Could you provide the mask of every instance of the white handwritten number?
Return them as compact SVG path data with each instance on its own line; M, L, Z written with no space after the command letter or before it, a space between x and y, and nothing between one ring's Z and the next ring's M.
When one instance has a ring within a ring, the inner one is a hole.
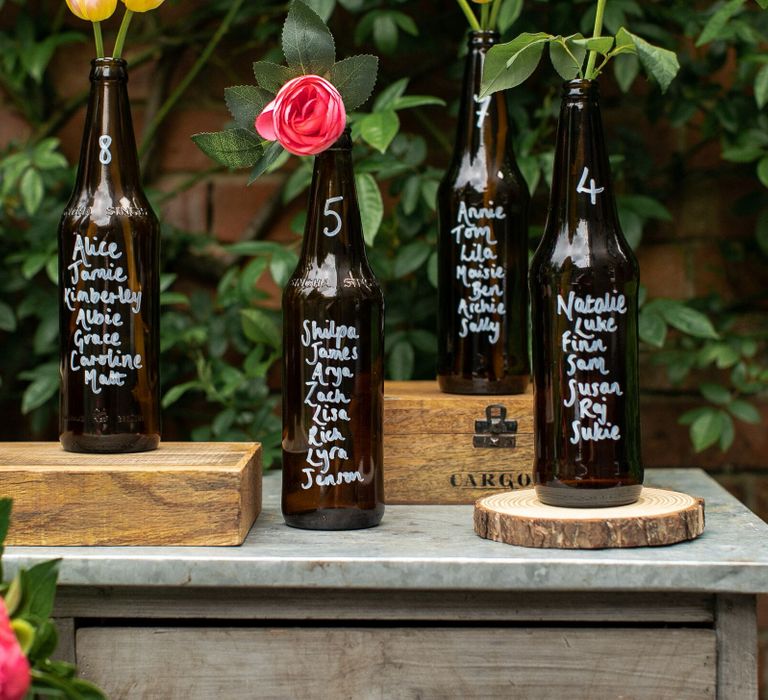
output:
M112 143L112 137L108 135L101 135L99 139L100 152L99 157L100 162L105 165L111 163L112 159L112 155L109 149Z
M597 195L603 192L605 188L603 187L596 187L596 181L592 178L589 179L589 188L586 187L587 180L589 177L589 171L588 167L585 167L582 174L580 181L577 188L577 192L580 193L589 194L591 199L591 204L595 206L597 199Z
M479 109L475 112L478 118L476 124L477 128L482 128L488 113L491 97L480 98L476 95L474 95L474 102L479 105Z
M324 209L324 215L331 217L336 221L335 226L332 230L327 227L323 229L323 234L329 237L334 237L340 232L342 225L342 220L340 214L329 207L336 202L343 201L343 196L336 196L326 199Z

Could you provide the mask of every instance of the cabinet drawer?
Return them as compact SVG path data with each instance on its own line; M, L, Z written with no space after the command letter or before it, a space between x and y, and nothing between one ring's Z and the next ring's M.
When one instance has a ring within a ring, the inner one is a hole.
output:
M448 627L358 628L321 627L313 628L203 628L91 627L78 630L76 649L81 675L101 686L112 700L147 698L202 700L248 697L269 698L356 698L512 698L529 700L599 700L606 697L639 700L702 700L715 697L716 669L715 631L702 629L593 629Z

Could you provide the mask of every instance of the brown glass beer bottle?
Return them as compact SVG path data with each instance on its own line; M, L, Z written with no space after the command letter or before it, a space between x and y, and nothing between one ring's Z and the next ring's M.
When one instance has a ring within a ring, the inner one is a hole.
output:
M303 244L299 263L283 294L284 351L283 370L283 478L282 507L286 524L305 529L336 530L364 528L377 525L383 516L382 437L383 367L383 295L367 261L353 175L350 138L348 130L334 146L316 157Z
M524 392L530 381L528 353L527 241L529 193L510 148L508 115L503 91L481 100L479 96L484 58L499 37L495 32L471 32L456 141L452 161L441 183L438 194L438 381L442 392L465 394L499 394Z
M535 455L534 478L539 499L546 504L571 507L615 506L634 502L639 496L643 479L639 421L638 352L638 265L619 225L601 121L596 82L578 80L565 83L560 118L549 212L544 234L531 264L530 279L532 305L535 408Z
M158 222L142 189L128 97L126 62L106 57L92 61L91 90L75 189L59 225L59 275L61 382L60 393L60 441L65 450L80 452L129 452L156 449L160 439L159 370L159 252L160 236Z

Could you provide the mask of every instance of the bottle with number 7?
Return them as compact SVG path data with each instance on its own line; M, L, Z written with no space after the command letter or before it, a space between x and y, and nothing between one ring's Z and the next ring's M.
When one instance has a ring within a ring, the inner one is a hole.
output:
M614 506L634 502L640 494L643 476L640 448L638 365L638 263L620 228L613 194L599 108L597 82L588 80L573 80L564 85L549 211L544 235L532 262L529 279L532 305L535 408L535 454L534 471L537 494L545 504L573 507Z
M383 381L383 294L367 262L353 175L350 138L348 128L336 144L316 156L300 262L283 292L283 513L287 525L306 529L337 530L377 526L383 514L382 435Z

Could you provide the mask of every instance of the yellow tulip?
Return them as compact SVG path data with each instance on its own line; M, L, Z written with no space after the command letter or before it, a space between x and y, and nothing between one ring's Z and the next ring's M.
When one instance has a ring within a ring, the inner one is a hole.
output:
M141 13L153 10L160 6L165 0L123 0L124 3L127 9L133 12Z
M117 0L66 0L68 7L78 18L93 22L100 22L105 20L112 16L116 9L117 4Z

